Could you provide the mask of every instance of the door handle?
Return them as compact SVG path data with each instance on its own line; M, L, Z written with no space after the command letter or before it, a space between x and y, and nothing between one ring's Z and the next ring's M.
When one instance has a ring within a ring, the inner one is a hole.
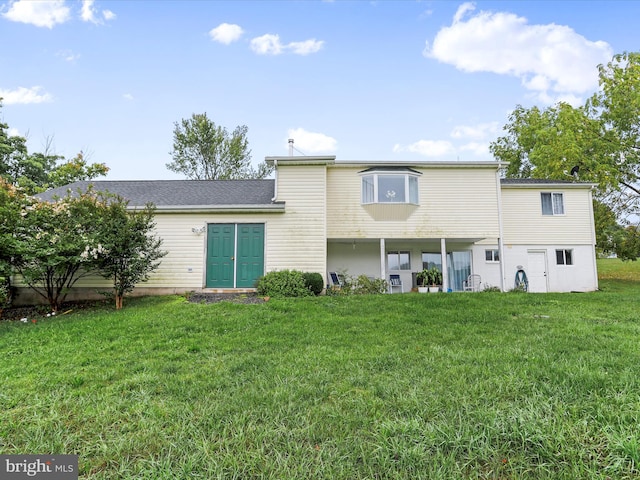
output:
M230 259L233 261L235 260L235 257L232 256Z

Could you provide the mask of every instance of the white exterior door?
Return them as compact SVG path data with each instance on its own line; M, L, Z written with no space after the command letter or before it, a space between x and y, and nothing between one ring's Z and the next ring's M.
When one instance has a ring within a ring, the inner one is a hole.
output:
M546 251L528 251L528 271L527 273L529 285L528 291L535 293L545 293L548 291L547 282L547 266Z

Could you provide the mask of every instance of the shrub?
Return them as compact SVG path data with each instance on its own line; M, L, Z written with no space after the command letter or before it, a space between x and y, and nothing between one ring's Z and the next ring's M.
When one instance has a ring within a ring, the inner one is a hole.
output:
M302 274L305 281L306 287L316 296L323 292L324 285L324 279L320 273L306 272Z
M381 278L371 278L364 274L357 277L345 274L344 275L344 285L338 289L329 289L326 294L337 295L382 294L387 293L388 289L388 282Z
M259 278L256 284L256 288L259 295L275 297L301 297L313 295L312 291L307 287L303 272L295 270L282 270L280 271L272 271Z
M5 308L9 307L11 304L12 296L11 287L9 281L5 279L0 278L0 312Z

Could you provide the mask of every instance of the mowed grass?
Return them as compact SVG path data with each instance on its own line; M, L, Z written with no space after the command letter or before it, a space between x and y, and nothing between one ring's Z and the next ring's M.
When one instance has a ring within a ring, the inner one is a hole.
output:
M621 479L640 478L640 285L638 276L618 282L609 272L600 292L577 294L417 294L272 300L260 305L190 304L179 296L128 300L123 311L97 308L29 323L0 322L0 454L46 453L79 455L80 478L89 479L405 479Z

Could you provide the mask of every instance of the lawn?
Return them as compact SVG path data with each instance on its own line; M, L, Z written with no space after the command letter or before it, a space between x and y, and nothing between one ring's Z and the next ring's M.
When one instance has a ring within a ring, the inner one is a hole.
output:
M192 304L177 296L127 300L121 312L105 307L39 319L36 323L0 322L0 454L53 453L79 454L81 479L310 479L515 479L640 478L640 320L640 272L635 265L600 260L601 292L575 294L473 293L274 299L262 304ZM617 281L615 269L626 273Z

